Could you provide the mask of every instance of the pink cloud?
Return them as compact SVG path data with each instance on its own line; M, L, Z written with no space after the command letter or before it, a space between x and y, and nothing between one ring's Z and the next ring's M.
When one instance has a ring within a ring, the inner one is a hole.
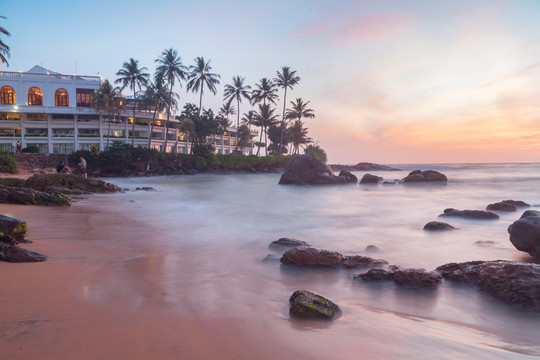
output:
M364 40L381 38L394 33L404 28L409 22L405 16L398 14L374 14L372 15L362 15L351 18L340 27L337 32L337 41L341 44L349 44Z
M329 28L329 24L325 21L317 21L319 22L314 22L307 25L299 28L295 31L295 35L302 38L310 38L319 36L327 32Z

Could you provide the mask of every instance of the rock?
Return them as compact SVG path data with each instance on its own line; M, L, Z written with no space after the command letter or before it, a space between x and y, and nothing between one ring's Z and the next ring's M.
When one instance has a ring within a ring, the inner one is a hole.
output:
M362 177L361 181L360 179L360 184L378 184L381 180L382 182L383 178L378 176L367 173Z
M9 217L4 215L0 215L0 242L10 245L15 245L22 242L26 242L24 237L27 231L28 227L26 222L21 220Z
M532 210L526 210L520 218L508 227L508 232L510 235L510 241L518 250L526 252L533 256L540 256L540 211Z
M341 170L338 176L340 177L344 177L345 178L345 182L354 182L354 183L358 182L358 178L348 170Z
M385 165L378 164L366 162L361 162L355 165L344 165L334 164L329 166L335 171L341 170L343 169L353 171L377 171L381 170L386 171L398 171L402 170Z
M137 191L155 191L155 189L151 187L138 187L134 190Z
M272 249L280 250L285 248L289 248L303 246L309 247L310 245L306 242L301 240L290 238L281 238L277 240L272 242L269 246L269 248L274 248Z
M459 210L452 208L445 209L443 214L439 215L441 217L457 217L469 219L482 220L494 220L499 219L499 215L489 211L475 210Z
M367 252L372 252L370 253L379 252L380 250L377 246L373 245L368 245L365 250Z
M474 243L478 246L487 247L496 245L495 244L495 242L490 240L486 240L488 241L477 241Z
M455 227L447 223L438 221L431 221L426 224L423 229L427 231L438 231L453 230L457 229Z
M101 180L93 179L87 179L77 175L69 174L49 173L51 174L35 174L26 180L21 186L41 191L46 191L46 189L52 186L56 186L66 188L72 190L77 190L94 193L101 193L118 192L122 190L119 187Z
M383 269L371 269L367 272L353 277L355 279L359 279L372 281L393 280L394 280L394 274L392 271L388 271Z
M55 192L49 193L26 188L13 188L0 185L0 203L32 205L62 206L71 206L71 199L69 196Z
M419 170L411 171L408 176L402 179L401 181L406 183L413 182L447 182L447 177L443 174L437 171L431 170L427 170L423 171Z
M530 207L531 205L523 201L517 200L503 200L504 203L507 203L515 206L519 208L521 207L525 208L526 207Z
M438 285L442 280L441 276L434 272L428 272L423 269L398 269L394 271L394 280L396 284L401 285L413 287L434 287Z
M449 280L469 283L490 294L501 301L511 304L519 305L531 310L540 310L540 265L538 264L498 260L496 261L475 261L460 263L451 263L440 266L436 270L440 272L444 278Z
M375 259L368 257L358 255L354 256L344 256L342 262L342 266L346 268L369 267L374 267L388 265L387 261L380 259Z
M286 251L281 258L281 263L302 266L313 266L330 267L340 265L343 259L342 254L335 252L302 246L293 248Z
M309 319L314 319L333 320L341 314L341 310L338 305L327 299L319 295L303 290L298 290L293 293L289 299L290 307L290 314L293 316Z
M8 262L41 262L47 260L46 256L21 248L17 246L6 245L0 243L0 260Z
M308 155L297 155L289 163L285 171L280 178L279 184L296 184L300 185L305 184L332 184L353 182L351 179L345 176L335 176L330 167L321 161L315 159Z
M263 260L262 258L262 262L269 263L279 262L280 260L280 258L275 255L271 254L268 254Z
M496 203L490 204L486 207L486 210L491 211L514 212L517 211L517 206L514 205L510 203L504 201Z

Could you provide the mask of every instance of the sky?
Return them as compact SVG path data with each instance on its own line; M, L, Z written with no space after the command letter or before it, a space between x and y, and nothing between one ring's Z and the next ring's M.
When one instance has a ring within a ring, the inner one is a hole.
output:
M262 77L275 78L282 66L289 66L301 79L287 95L287 104L300 97L315 111L315 119L304 119L310 137L327 152L329 163L354 164L361 162L388 164L421 163L540 162L540 0L282 0L264 1L228 0L169 1L165 0L66 1L0 0L0 25L12 34L3 40L10 46L9 66L3 65L3 71L26 71L36 65L64 74L99 75L112 81L124 62L133 57L153 75L156 60L166 48L176 49L187 67L199 56L210 59L213 71L222 77L217 94L205 93L202 106L217 111L223 104L223 88L235 76L245 77L245 82L253 87ZM186 93L185 85L175 89L180 95L180 106L188 102L198 104L198 94ZM240 105L241 115L253 109L245 100ZM276 113L281 114L283 105L281 89Z

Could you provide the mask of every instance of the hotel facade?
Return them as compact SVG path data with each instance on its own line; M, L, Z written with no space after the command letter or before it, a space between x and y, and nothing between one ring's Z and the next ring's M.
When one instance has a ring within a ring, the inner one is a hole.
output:
M133 118L133 102L126 96L126 106L119 116L111 116L98 112L91 107L92 96L101 85L102 80L100 76L66 75L53 72L39 66L35 66L27 72L16 72L0 71L0 149L10 152L16 151L18 142L21 148L36 146L40 153L68 154L77 150L89 150L93 148L103 151L115 141L131 144L134 135L134 147L150 147L161 151L165 145L165 136L167 136L167 145L166 152L190 153L190 146L187 137L178 130L178 121L171 115L168 131L166 135L166 114L158 113L151 127L154 111L137 109ZM236 144L236 128L231 127L222 135L209 139L216 149L216 153L229 154L233 152ZM253 153L253 145L242 150L245 155ZM252 139L258 134L252 131Z

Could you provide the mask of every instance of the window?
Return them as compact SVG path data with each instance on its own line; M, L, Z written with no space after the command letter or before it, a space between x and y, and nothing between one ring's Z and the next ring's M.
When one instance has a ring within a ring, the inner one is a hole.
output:
M25 135L28 137L47 137L48 135L48 129L46 128L26 128L25 131Z
M11 105L15 104L15 92L13 88L9 86L3 86L0 90L1 104L4 105Z
M52 114L52 118L55 119L67 119L72 120L74 119L74 115L72 114Z
M20 137L21 131L21 129L19 128L0 128L0 137Z
M69 106L69 96L68 92L64 89L60 88L56 90L55 95L55 106L65 106L65 107Z
M53 137L73 137L74 135L74 129L64 128L54 128L53 127L52 132Z
M2 112L1 114L0 112L0 120L20 120L20 114L16 113L6 113Z
M45 154L49 152L49 148L47 143L26 143L26 147L35 146L39 148L39 153L45 153Z
M37 106L43 106L43 95L42 91L38 88L37 87L33 87L28 90L28 105Z
M77 121L80 122L86 122L99 120L99 115L78 115Z
M75 151L74 147L74 144L72 143L59 143L57 144L53 144L53 153L56 154L70 154Z
M98 129L78 129L78 136L81 137L99 137L100 133L100 130Z
M76 93L77 107L90 107L93 94L94 94L94 90L92 89L76 89Z
M99 150L99 144L92 144L80 143L79 146L79 150L87 150L94 151L98 152Z
M36 113L32 114L33 113L28 113L26 114L26 118L27 120L38 121L47 121L48 117L47 114L40 113Z

